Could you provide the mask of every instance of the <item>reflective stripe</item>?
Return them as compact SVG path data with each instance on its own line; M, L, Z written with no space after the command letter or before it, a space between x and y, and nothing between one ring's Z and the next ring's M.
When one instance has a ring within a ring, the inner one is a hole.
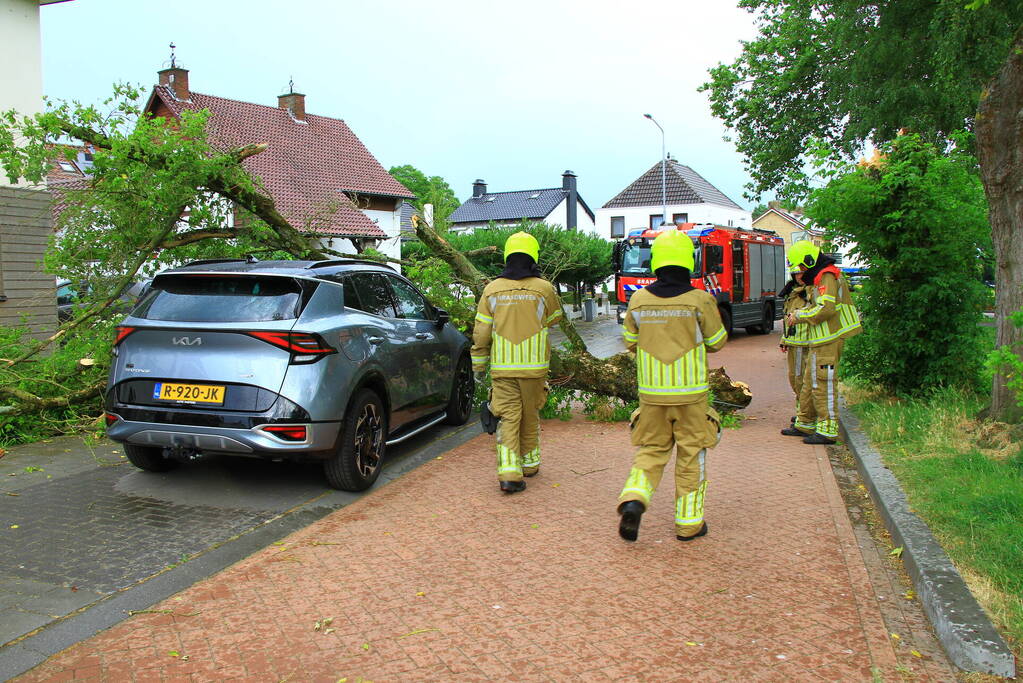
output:
M548 353L548 328L543 328L539 333L528 338L516 345L494 333L491 351L491 370L541 369L545 369L549 366Z
M821 295L818 300L822 302L832 302L832 303L836 302L836 298L834 296L828 295L824 294L826 295Z
M522 456L522 463L523 467L529 467L531 468L540 466L540 450L538 446Z
M812 380L811 385L814 390L818 387L817 380L817 375L816 370L817 366L816 359L816 351L811 351L810 357L809 361L814 371L810 373Z
M722 339L726 334L725 329L722 327L714 334L708 339L704 343L708 346L712 346Z
M547 324L555 320L561 316L562 312L559 310L557 310L549 316L546 320Z
M815 424L807 424L797 420L794 424L795 427L803 431L811 432L815 430Z
M831 419L826 420L818 420L815 429L816 432L823 436L834 439L838 437L838 425L837 420Z
M623 335L626 341L638 341L639 336L638 332L636 333L631 332L626 328L623 327Z
M477 312L475 319L478 321L485 323L493 323L493 318L482 313Z
M649 505L654 490L650 483L645 471L634 466L630 471L630 473L624 488L619 496L619 500L627 497L638 496L644 504Z
M706 347L701 345L689 351L671 364L662 363L643 349L637 349L637 374L639 392L654 395L688 395L705 392L709 389L706 373Z
M699 524L703 521L704 511L704 502L707 482L704 478L697 487L697 488L686 495L676 499L676 510L675 523L679 526L691 526Z
M518 456L514 450L501 444L497 444L498 470L498 474L515 474L522 475L521 466Z

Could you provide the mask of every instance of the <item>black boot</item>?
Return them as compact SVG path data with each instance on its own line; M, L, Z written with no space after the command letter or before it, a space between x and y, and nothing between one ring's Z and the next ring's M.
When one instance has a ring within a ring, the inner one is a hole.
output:
M628 501L620 505L618 511L621 517L619 528L619 533L622 538L629 541L635 541L638 536L638 530L642 515L645 511L645 507L642 502L633 500L634 501Z
M500 481L500 490L509 494L523 491L526 487L526 482L519 480L521 481Z
M677 539L681 541L686 542L693 540L693 539L707 535L708 531L708 526L706 522L704 522L700 530L695 534L691 536L683 536L677 535Z
M792 416L790 419L790 425L794 425L796 420L796 416Z
M814 434L808 435L802 441L807 444L820 445L833 445L837 442L834 438L827 437L815 432Z
M780 430L781 435L803 437L808 437L809 433L800 430L793 426Z

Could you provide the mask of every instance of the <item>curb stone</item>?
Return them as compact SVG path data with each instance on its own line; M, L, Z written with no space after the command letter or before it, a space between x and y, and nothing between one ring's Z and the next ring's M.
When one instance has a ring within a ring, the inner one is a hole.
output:
M840 427L843 438L855 458L859 472L867 487L896 546L903 546L902 560L913 582L914 587L943 647L951 660L960 669L994 674L1014 679L1016 671L1014 656L970 591L952 563L925 523L911 511L906 495L892 472L884 466L881 456L861 429L859 421L841 396L839 402Z

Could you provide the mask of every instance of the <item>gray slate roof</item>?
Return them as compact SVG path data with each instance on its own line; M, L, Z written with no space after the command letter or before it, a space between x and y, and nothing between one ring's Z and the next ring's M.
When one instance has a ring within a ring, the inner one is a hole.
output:
M560 204L568 193L562 187L545 189L489 193L476 197L470 197L457 209L448 218L453 224L525 219L540 220L546 217ZM592 219L593 215L580 197L579 202Z
M691 168L673 159L668 159L665 177L666 199L668 204L683 204L710 203L738 209L742 208L715 187ZM650 206L660 206L662 201L662 189L661 162L657 162L654 166L605 204L603 208Z

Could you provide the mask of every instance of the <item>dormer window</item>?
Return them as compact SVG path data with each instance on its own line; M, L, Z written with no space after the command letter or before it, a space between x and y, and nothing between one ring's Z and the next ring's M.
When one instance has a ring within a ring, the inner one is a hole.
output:
M65 161L59 161L58 163L61 169L66 172L73 173L77 173L79 172L77 168L73 163Z

